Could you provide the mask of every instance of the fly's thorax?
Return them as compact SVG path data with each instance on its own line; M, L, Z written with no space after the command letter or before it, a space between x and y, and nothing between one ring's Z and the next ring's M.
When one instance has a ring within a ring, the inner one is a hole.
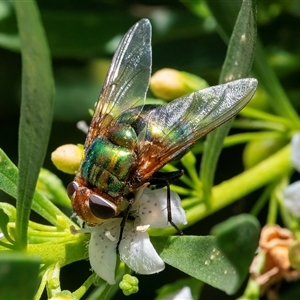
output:
M112 197L117 197L126 194L128 179L130 177L130 173L136 164L137 160L136 149L137 138L135 132L129 125L125 124L125 127L118 126L114 127L115 130L110 129L107 135L96 138L90 146L86 150L85 157L82 163L80 173L81 177L91 185Z
M114 144L118 146L123 147L132 151L136 151L137 145L137 135L135 131L131 125L127 124L117 124L109 128L106 135L110 141Z

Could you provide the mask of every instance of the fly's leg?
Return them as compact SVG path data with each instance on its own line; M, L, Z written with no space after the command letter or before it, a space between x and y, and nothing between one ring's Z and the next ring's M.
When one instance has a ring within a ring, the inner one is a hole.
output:
M150 185L155 185L155 188L162 188L169 185L177 180L184 174L184 170L180 170L171 172L166 173L160 172L155 172L152 176L149 181L150 183Z
M155 185L157 189L158 188L167 187L167 217L168 221L177 231L178 235L182 235L184 234L182 230L173 222L172 217L171 203L170 188L170 184L180 178L183 174L183 170L178 170L180 171L176 171L167 173L157 172L153 174L149 181L151 185Z
M126 221L128 220L131 207L133 203L134 199L135 198L131 198L131 200L129 200L129 203L125 211L124 212L120 226L120 232L117 244L116 249L117 254L119 254L119 246L121 241L123 237L124 229L125 229Z
M184 235L183 231L173 222L172 217L171 203L170 194L170 186L169 182L166 183L167 189L167 214L168 222L176 229L178 234L180 235Z

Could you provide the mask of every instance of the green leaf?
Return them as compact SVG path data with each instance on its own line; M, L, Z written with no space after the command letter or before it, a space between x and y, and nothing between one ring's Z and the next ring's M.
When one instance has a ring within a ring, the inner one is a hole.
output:
M244 0L240 9L229 43L226 57L220 77L219 82L222 83L246 77L249 75L252 65L255 47L256 33L256 10L255 1L248 0ZM203 185L204 198L208 205L212 187L218 159L222 149L224 140L228 133L233 123L233 119L208 135L204 147L200 175ZM226 33L228 34L230 26L236 18L237 1L231 1L227 2L221 1L207 2L220 26L225 29ZM220 10L221 6L225 10Z
M174 236L172 237L151 237L151 241L162 259L168 264L178 269L195 278L224 291L228 294L234 294L241 282L238 271L235 266L220 250L217 243L217 239L212 236Z
M291 104L274 71L270 66L267 60L260 40L258 40L256 44L256 48L253 66L253 71L259 83L265 90L268 94L271 101L270 104L276 113L293 121L299 130L300 126L300 121L297 113ZM230 33L233 26L233 20L232 15L237 14L238 8L240 1L206 1L209 8L220 25L218 29L222 37L225 41L229 40Z
M16 230L19 246L24 249L27 244L27 229L31 206L36 183L40 169L43 163L50 134L52 120L53 110L54 86L49 49L47 43L36 3L32 0L25 1L14 1L18 24L22 53L22 92L21 113L19 127L19 170L18 189Z
M52 265L58 263L60 267L62 267L73 262L81 260L87 258L88 254L87 243L89 236L82 234L77 234L75 235L66 237L66 240L59 240L51 242L38 244L28 244L27 252L31 254L37 256L41 258L43 264Z
M211 232L216 235L218 247L230 262L237 273L238 280L232 287L232 293L236 292L245 279L249 272L249 268L254 256L256 250L258 246L258 242L260 231L260 225L256 218L250 215L243 214L233 217L220 224L216 225Z
M23 299L33 299L37 288L38 282L39 270L40 262L37 258L20 253L16 252L2 252L0 255L0 299L10 300Z
M52 224L58 227L62 226L61 222L59 222L58 217L62 219L66 226L76 225L65 215L52 203L40 193L36 191L33 198L32 209L43 217ZM0 189L2 190L14 198L17 198L17 186L18 170L16 166L11 162L1 148L0 150Z

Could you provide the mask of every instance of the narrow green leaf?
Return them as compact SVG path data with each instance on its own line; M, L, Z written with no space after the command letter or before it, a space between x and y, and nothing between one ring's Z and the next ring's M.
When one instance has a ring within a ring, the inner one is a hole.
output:
M264 52L263 47L259 39L257 39L255 55L253 65L253 72L259 83L265 90L269 94L270 104L275 112L279 115L286 117L294 122L298 129L300 128L300 120L297 113L291 104L274 71L269 65ZM208 1L206 2L210 10L218 22L219 25L218 30L224 41L228 42L233 24L233 20L232 16L237 15L239 4L240 6L240 1Z
M37 288L39 272L40 262L37 258L30 256L17 252L2 252L0 255L0 299L10 300L23 299L33 299Z
M212 1L207 0L206 4L210 11L213 16L217 22L218 26L218 31L223 40L227 43L229 42L230 36L231 34L241 7L243 0L231 1L224 1L220 0Z
M219 81L222 83L246 77L249 75L252 65L253 60L256 36L256 7L254 1L248 0L244 0L240 9L230 40L225 61L223 65ZM203 188L204 198L208 204L211 193L217 162L223 146L223 142L229 131L234 120L232 119L207 136L203 151L203 156L201 166L200 176L203 183ZM228 29L232 21L235 20L236 1L226 2L226 7L224 11L213 11L214 15L220 26ZM213 3L208 1L209 7L214 9L220 5L224 5L224 1L214 1Z
M50 54L36 3L32 0L25 1L14 1L21 43L22 53L22 94L21 111L19 127L19 170L18 189L16 230L19 246L24 249L27 244L27 229L31 206L39 171L43 163L50 134L53 111L54 86L52 72Z
M66 226L76 225L65 215L51 202L37 191L36 191L33 198L32 209L43 217L52 224L60 228L62 224L59 222L58 217L65 222ZM0 189L2 190L14 198L17 198L17 188L18 170L16 166L11 162L1 148L0 150Z
M87 244L88 236L83 234L78 234L73 236L72 237L72 241L69 236L64 240L58 240L57 242L53 242L36 244L28 244L27 252L33 255L37 256L41 258L43 264L52 265L58 263L62 267L73 262L81 260L87 258L88 254Z
M227 136L233 121L234 120L230 120L224 124L213 132L207 135L203 150L203 154L201 162L200 173L200 177L202 182L203 194L203 198L208 207L210 206L211 189L212 189L214 182L214 177L218 159L222 150L223 145L225 137Z
M260 230L260 225L256 218L250 215L243 214L231 218L222 223L217 225L213 228L212 233L216 235L218 247L233 265L237 273L239 281L232 287L232 293L235 293L245 279L249 272L249 268L254 256L256 250L258 246L258 242Z
M235 266L228 258L223 255L218 246L216 238L212 236L205 236L201 237L197 236L174 236L172 237L151 237L151 241L159 254L166 263L186 273L187 274L208 284L224 291L228 294L233 294L236 290L240 283L239 273Z
M0 227L1 231L6 239L6 240L12 244L14 244L14 241L10 236L7 229L7 225L9 221L9 217L8 216L2 208L0 208Z

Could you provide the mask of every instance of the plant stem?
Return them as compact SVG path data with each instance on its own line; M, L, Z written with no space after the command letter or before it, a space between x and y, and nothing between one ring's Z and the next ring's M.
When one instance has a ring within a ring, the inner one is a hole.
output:
M95 281L96 275L94 272L93 274L89 276L87 280L83 283L83 285L75 291L74 290L73 294L77 299L81 299L81 298L92 285Z
M189 221L189 224L193 223L214 212L219 210L255 190L278 178L289 171L291 167L290 154L291 148L289 144L276 153L250 169L216 186L212 189L211 208L203 213L199 215L199 207L201 210L201 204L199 204L187 212L187 217Z

